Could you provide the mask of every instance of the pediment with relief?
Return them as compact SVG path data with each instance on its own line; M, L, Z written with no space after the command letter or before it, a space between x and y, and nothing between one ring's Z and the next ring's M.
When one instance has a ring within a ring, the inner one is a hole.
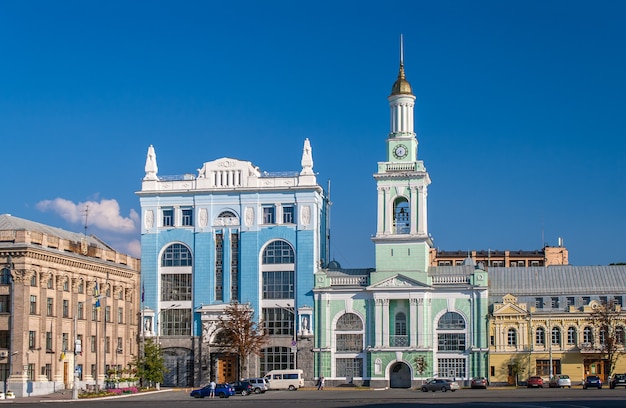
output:
M430 288L432 287L423 283L407 277L403 275L398 274L383 280L382 281L368 287L368 289L396 289L419 288Z
M526 304L506 303L494 303L494 309L493 316L500 315L526 315L529 313L526 309Z

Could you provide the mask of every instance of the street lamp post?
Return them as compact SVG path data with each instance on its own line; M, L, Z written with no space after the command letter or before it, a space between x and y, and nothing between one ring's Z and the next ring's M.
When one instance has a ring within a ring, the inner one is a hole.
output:
M287 307L279 306L281 305L276 304L276 306L286 311L287 311L293 315L293 338L291 348L293 352L294 369L298 368L297 367L297 340L296 321L296 317L295 308L292 307L287 304Z
M164 309L159 310L156 316L156 344L160 353L161 352L160 339L160 317L162 312L170 310L181 306L180 304L176 304L168 307ZM157 390L161 389L160 388L160 383L157 383L156 386Z

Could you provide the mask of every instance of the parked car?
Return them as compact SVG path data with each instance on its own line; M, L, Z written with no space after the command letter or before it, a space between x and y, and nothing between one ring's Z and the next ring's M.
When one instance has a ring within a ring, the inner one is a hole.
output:
M269 384L265 378L250 378L242 380L248 382L253 386L254 392L254 393L258 394L261 393L265 393L268 389L269 391Z
M449 379L433 379L422 385L421 390L423 392L431 391L434 392L439 390L445 392L449 390L453 392L460 389L460 387L458 383Z
M229 384L234 390L235 394L241 394L242 396L246 396L254 392L254 390L252 386L249 382L245 381L236 381L238 382L233 382Z
M609 385L611 390L619 386L622 386L626 388L626 374L614 374L611 379Z
M235 394L234 389L228 384L216 384L215 392L215 396L222 398L227 398ZM207 385L201 388L191 391L190 396L192 397L199 398L210 397L210 385Z
M542 377L538 376L532 376L528 378L527 383L527 388L543 388L544 383Z
M593 375L588 375L585 380L583 384L583 389L588 389L586 388L594 387L600 389L602 389L602 381L599 376Z
M566 387L571 388L571 380L569 376L567 375L555 375L550 379L549 384L549 388L562 388Z
M488 384L488 380L484 377L473 377L471 381L470 388L474 389L478 388L487 389Z

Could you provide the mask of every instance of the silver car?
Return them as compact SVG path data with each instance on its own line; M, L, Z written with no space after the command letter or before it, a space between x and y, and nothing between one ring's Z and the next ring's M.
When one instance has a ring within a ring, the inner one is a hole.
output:
M569 376L567 375L555 375L550 379L549 384L549 388L564 388L566 387L571 388L571 380Z
M460 387L458 383L449 379L434 379L429 381L421 386L421 392L433 391L431 392L440 391L445 392L449 390L453 392L460 389Z
M268 389L269 391L269 385L266 379L264 378L248 378L248 379L243 380L248 382L252 385L254 393L256 394L265 393Z

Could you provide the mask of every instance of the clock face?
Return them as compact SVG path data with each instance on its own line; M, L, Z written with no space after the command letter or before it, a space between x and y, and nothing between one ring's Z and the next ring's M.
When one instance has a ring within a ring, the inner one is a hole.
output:
M394 149L393 153L396 158L401 159L407 156L408 150L406 146L402 145L397 145Z

